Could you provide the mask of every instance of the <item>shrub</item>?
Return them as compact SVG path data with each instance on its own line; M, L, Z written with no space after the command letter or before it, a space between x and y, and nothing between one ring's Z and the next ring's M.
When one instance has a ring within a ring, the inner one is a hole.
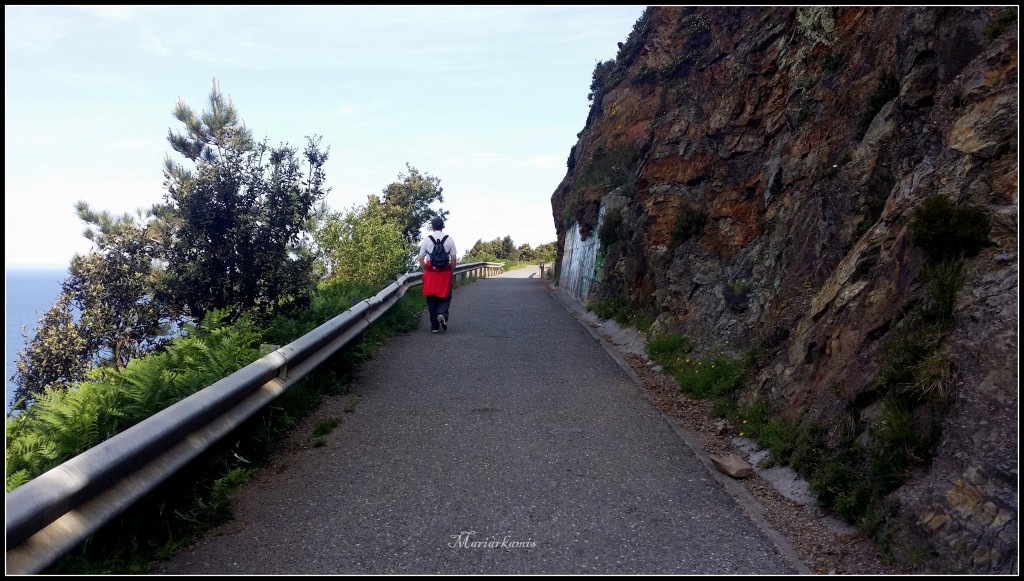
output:
M795 448L797 438L796 429L777 416L773 416L764 425L760 426L756 434L756 440L761 448L767 449L770 453L766 460L766 464L787 463Z
M587 306L590 311L595 313L600 319L614 319L618 313L627 309L627 303L625 297L618 295L589 301Z
M769 456L762 462L766 465L778 463L788 463L796 448L799 437L797 428L788 424L776 414L771 411L763 400L759 400L744 410L738 411L736 416L742 427L741 435L745 436L756 441L760 447L769 450Z
M909 477L911 469L930 462L934 440L915 420L913 406L907 397L889 396L883 401L881 421L871 432L876 445L868 451L867 468L869 478L877 492L876 497L880 497L896 488Z
M616 56L616 62L622 67L627 67L633 63L639 54L642 48L648 34L652 28L652 23L653 7L647 7L635 23L625 42L618 44L618 52Z
M618 84L624 77L625 69L618 66L615 60L611 59L603 62L598 61L595 66L592 76L592 80L588 97L588 101L599 105L604 95Z
M704 360L687 358L677 364L674 368L674 374L681 391L699 399L712 399L732 394L742 383L746 373L746 365L742 359L733 359L722 353L709 359Z
M817 470L810 483L810 488L824 508L831 510L846 522L859 522L865 514L872 495L869 482L864 478L860 467L862 463L859 453L852 445L843 449L834 451L833 455Z
M601 224L598 230L598 237L601 247L606 249L617 243L621 238L621 233L624 221L621 209L617 208L613 208L605 211Z
M897 323L885 340L882 357L882 367L873 385L878 389L891 388L915 384L916 380L914 371L918 364L926 358L931 351L938 347L942 337L935 327L915 325L911 319L903 319Z
M793 445L793 449L788 461L794 470L803 474L811 474L819 466L824 465L831 455L825 440L828 431L824 426L816 422L810 422L802 427L797 435Z
M677 219L676 226L673 232L672 239L673 246L679 246L692 238L700 235L703 231L708 217L706 211L688 205L683 207Z
M890 101L899 95L899 86L898 82L893 74L889 72L883 72L879 79L874 92L870 97L858 119L857 131L859 136L863 137L872 121L881 109Z
M952 199L944 195L934 195L925 200L916 210L910 224L911 241L923 250L929 259L936 262L949 259L974 256L987 244L990 226L989 219L983 210L972 206L955 204Z
M1010 25L1017 20L1018 14L1016 7L1011 7L1004 10L991 22L984 27L982 31L985 37L990 40L994 40L1000 36Z
M843 54L830 51L823 56L822 61L822 68L826 71L833 71L837 69L842 59Z
M289 343L328 321L363 300L373 296L378 292L379 288L365 283L342 279L335 279L328 282L322 282L314 292L308 307L302 311L291 316L279 316L272 320L267 330L264 331L264 342L280 345Z
M635 316L633 323L636 329L646 334L650 331L657 319L652 315L645 313L640 313Z
M920 310L920 317L923 322L935 325L940 328L946 328L952 326L955 312L956 300L958 293L964 282L964 277L962 269L963 259L945 260L937 264L929 264L925 266L919 277L920 281L929 287L929 294Z
M915 383L904 387L902 391L908 391L916 397L928 400L945 401L951 396L952 364L946 351L941 348L937 348L923 358L914 368Z
M670 368L693 350L692 342L686 337L675 333L667 333L665 334L659 334L653 337L647 342L646 349L649 356L656 362L666 368Z
M591 186L599 186L608 191L621 187L625 196L632 196L635 189L639 164L639 149L635 144L631 144L609 149L601 147L596 148L590 160L578 175L572 186L572 192Z
M605 320L612 319L622 327L633 326L638 330L645 332L654 324L654 318L646 313L632 309L624 296L618 295L589 301L587 305L588 310L595 313L600 318ZM597 269L601 269L600 262L603 255L599 255L599 263Z
M564 230L570 229L575 221L576 221L574 212L575 196L568 200L567 200L562 209L561 215L562 225Z
M211 310L198 326L187 325L187 334L172 341L163 352L151 354L132 360L126 368L94 368L88 378L68 391L49 389L26 411L8 419L6 429L7 455L7 487L8 491L111 437L258 359L259 336L247 316L241 316L232 324L225 323L229 310Z

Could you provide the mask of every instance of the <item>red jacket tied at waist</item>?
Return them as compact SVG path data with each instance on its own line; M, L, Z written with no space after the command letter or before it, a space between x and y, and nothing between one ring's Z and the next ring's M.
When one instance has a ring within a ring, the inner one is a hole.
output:
M423 273L422 280L422 291L424 296L432 296L446 298L451 295L453 274L452 268L450 264L442 269L435 269L427 263L427 267Z

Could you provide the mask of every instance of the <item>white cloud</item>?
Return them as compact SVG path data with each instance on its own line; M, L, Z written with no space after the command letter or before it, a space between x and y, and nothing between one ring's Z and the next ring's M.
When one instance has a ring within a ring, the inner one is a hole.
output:
M179 96L196 110L204 110L214 77L258 138L303 148L306 135L319 135L330 154L327 166L330 205L338 209L365 202L367 194L377 194L406 170L406 163L440 179L453 231L463 245L509 235L518 243L541 244L555 239L549 198L566 173L565 161L588 114L587 94L594 63L614 57L644 6L362 6L183 6L5 6L6 82L6 262L45 260L64 265L87 245L73 211L74 200L85 199L98 209L120 212L151 205L162 197L162 161L170 151L165 136L180 126L170 113Z
M546 168L560 168L566 165L566 155L559 156L557 155L544 155L542 156L534 156L527 159L522 165L527 166L534 166Z

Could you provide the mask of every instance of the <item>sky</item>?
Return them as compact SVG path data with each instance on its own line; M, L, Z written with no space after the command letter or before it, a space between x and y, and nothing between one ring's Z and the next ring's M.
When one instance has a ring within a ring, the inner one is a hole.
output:
M567 172L566 161L590 110L588 95L595 64L614 58L646 6L79 6L5 5L5 268L67 268L72 257L92 249L73 207L79 200L117 215L147 208L163 200L163 163L166 156L183 163L167 142L167 133L183 128L171 114L179 98L198 112L207 110L214 78L256 139L303 149L307 136L320 137L321 149L328 148L326 204L338 212L361 205L413 168L439 180L448 217L446 228L463 254L478 240L511 237L515 244L537 246L557 239L549 199Z

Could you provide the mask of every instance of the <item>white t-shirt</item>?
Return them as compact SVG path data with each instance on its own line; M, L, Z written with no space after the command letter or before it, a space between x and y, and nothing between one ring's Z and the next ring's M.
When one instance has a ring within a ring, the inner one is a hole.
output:
M426 256L429 260L429 255L433 248L434 244L429 237L424 237L421 242L417 258ZM453 239L449 234L448 237L444 242L444 249L448 252L449 257L453 259L457 257L456 247ZM441 231L437 231L435 230L429 235L434 237L435 240L440 240L446 235Z

